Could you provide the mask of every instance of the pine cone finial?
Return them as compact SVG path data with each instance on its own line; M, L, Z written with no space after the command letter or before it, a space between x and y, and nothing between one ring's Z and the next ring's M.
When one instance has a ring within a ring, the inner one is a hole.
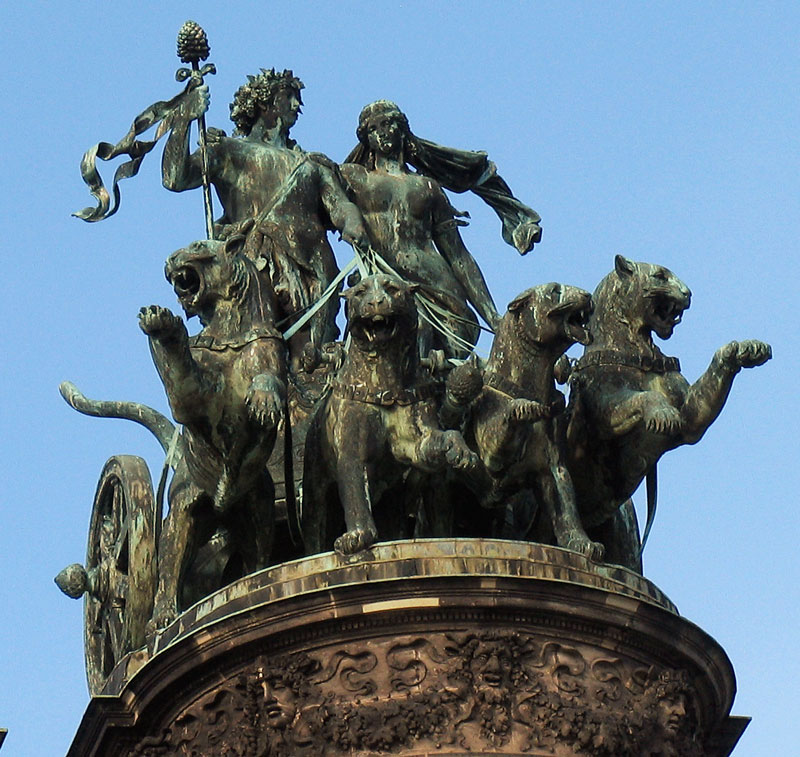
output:
M208 58L210 53L210 48L207 36L204 30L194 21L188 20L183 25L179 31L177 39L177 54L181 61L185 63L195 63Z

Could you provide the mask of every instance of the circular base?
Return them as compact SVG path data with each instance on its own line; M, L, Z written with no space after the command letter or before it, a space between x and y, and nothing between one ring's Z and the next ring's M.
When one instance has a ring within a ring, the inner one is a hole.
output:
M681 618L667 598L645 579L623 568L595 564L567 550L520 542L449 539L386 543L348 559L331 553L276 566L236 582L189 609L152 642L150 652L143 650L121 662L105 686L104 697L92 700L73 744L71 755L112 755L177 753L303 756L516 754L537 755L727 755L736 741L728 715L735 691L733 670L722 649L696 626Z

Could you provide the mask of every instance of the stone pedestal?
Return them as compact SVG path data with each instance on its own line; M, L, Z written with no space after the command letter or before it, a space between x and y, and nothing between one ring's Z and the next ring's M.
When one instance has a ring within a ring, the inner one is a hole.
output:
M120 661L102 694L91 701L69 753L70 757L133 755L346 756L389 755L589 755L593 756L696 755L723 757L731 752L748 720L729 716L735 690L734 670L721 647L700 629L680 617L671 602L650 582L622 568L593 564L575 553L551 547L508 541L450 539L385 543L351 559L329 553L281 565L238 581L188 610L144 649Z

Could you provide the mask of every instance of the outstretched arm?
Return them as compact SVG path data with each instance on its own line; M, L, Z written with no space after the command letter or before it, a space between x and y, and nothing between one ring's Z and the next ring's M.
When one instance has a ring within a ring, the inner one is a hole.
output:
M497 310L482 273L475 260L463 243L449 202L442 192L433 216L434 225L433 232L433 240L437 248L448 262L456 278L463 288L469 300L483 319L491 328L496 329L500 319Z
M186 92L177 117L167 140L162 160L162 181L165 188L177 192L196 188L202 185L202 159L199 153L190 154L189 143L192 123L207 111L210 100L207 85L202 85Z

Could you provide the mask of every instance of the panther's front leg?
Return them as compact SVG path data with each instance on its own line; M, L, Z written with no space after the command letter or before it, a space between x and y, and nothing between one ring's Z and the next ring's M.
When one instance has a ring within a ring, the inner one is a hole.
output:
M148 335L151 353L160 377L164 385L174 418L180 423L186 423L204 409L204 400L208 391L200 371L191 354L187 330L182 319L174 314L167 308L155 305L141 308L139 315L139 324L143 332Z
M334 473L345 520L346 532L338 537L334 543L335 550L343 555L354 554L370 547L379 537L372 510L376 493L376 484L390 473L392 466L396 464L391 458L387 459L386 438L382 414L379 409L360 403L343 402L331 404L329 411L329 432L334 452Z
M521 458L527 445L534 423L553 418L565 410L564 394L558 393L559 401L549 404L544 404L537 401L523 398L502 399L492 398L494 404L484 403L486 420L478 433L481 457L488 468L496 475L516 462Z
M378 534L372 511L370 484L370 474L372 467L367 461L361 459L356 455L344 455L337 461L337 474L339 493L345 516L346 532L338 537L334 543L335 550L344 555L354 554L370 547L377 541Z
M733 341L717 350L707 371L688 389L685 401L681 410L683 437L684 443L696 443L709 427L719 415L729 395L735 376L741 369L760 366L772 358L771 346L758 340L746 340L741 342Z

